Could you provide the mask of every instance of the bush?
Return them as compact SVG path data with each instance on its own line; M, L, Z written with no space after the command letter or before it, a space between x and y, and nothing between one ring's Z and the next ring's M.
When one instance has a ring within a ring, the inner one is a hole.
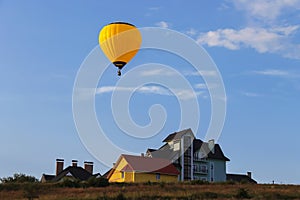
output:
M116 198L116 200L126 200L126 198L123 193L119 193Z
M60 188L61 187L76 188L80 187L81 186L79 181L75 179L71 179L68 178L64 179L63 180L63 181L59 183Z
M249 191L243 188L239 188L239 190L238 190L236 195L235 196L236 198L243 199L250 199L251 197L249 193L247 192Z
M91 177L87 182L87 186L90 187L104 187L109 186L109 184L108 179L100 177L101 178Z
M11 177L5 177L0 179L1 182L4 183L31 183L38 182L38 179L33 176L31 176L23 174L20 173L20 174L17 173L15 174Z
M196 185L202 185L209 184L209 182L208 181L198 180L193 180L189 182L191 183L189 184Z
M29 184L24 185L24 194L23 196L29 200L33 200L35 198L39 198L38 194L39 192L39 185L31 183Z

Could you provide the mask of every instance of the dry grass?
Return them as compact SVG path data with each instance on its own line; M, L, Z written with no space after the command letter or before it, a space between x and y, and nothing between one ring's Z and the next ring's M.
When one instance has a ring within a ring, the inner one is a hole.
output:
M59 188L52 185L41 184L37 192L38 198L36 199L43 200L90 200L113 199L239 199L247 197L253 199L300 199L300 186L290 185L268 185L236 184L207 184L195 185L187 183L180 183L172 184L163 183L159 184L137 184L115 185L111 185L107 187L99 188ZM24 197L24 189L10 191L3 189L5 190L0 191L0 199L4 200L8 199L23 200L29 199Z

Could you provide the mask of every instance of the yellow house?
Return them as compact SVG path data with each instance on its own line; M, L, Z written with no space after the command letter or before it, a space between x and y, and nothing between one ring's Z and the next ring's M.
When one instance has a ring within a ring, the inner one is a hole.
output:
M179 172L173 164L169 160L158 158L154 158L141 156L127 155L122 154L117 161L113 168L107 176L109 182L149 182L147 181L156 182L174 182L178 181Z

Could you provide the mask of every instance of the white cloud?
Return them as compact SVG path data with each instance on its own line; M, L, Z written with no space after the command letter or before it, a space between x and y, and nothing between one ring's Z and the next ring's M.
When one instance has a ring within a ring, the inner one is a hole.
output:
M262 21L274 20L280 16L286 9L292 9L296 10L300 9L300 0L250 0L252 1L246 0L233 0L233 2L237 9L246 11L246 13L248 16L256 18Z
M288 78L298 78L300 77L300 73L295 71L282 70L274 69L265 69L267 70L253 71L250 73L255 74L267 76L279 77Z
M160 27L163 28L169 28L170 24L164 21L161 21L155 24L155 25Z
M291 74L287 71L274 69L269 69L267 70L257 71L253 71L253 73L262 75L275 76L287 76Z
M149 7L148 9L151 11L157 11L161 9L161 7Z
M135 90L135 92L146 94L154 94L166 96L175 96L183 100L187 100L191 99L195 97L194 95L199 96L205 96L205 91L194 91L194 93L190 90L185 89L181 89L175 88L177 89L172 89L173 93L171 91L171 89L169 90L163 87L154 85L146 85L148 86L143 86L137 89L132 87L125 87L105 86L97 88L96 93L97 94L101 94L108 93L116 91L121 91L130 92Z
M190 28L187 32L186 30L186 34L187 34L191 36L195 36L197 34L197 30L193 28Z
M189 76L216 76L218 75L217 71L211 70L202 70L200 71L186 71L185 70L184 75Z
M140 76L146 76L144 77L151 76L165 76L163 77L169 76L167 77L177 76L180 74L184 76L201 76L214 77L218 75L217 71L211 70L192 71L179 71L167 70L163 68L159 69L152 69L144 71L140 73Z
M253 48L260 53L277 53L281 54L286 57L300 58L300 54L298 53L300 49L300 45L295 45L290 42L288 38L291 35L297 30L298 30L299 26L287 26L283 27L267 28L253 27L249 27L242 29L238 30L232 29L219 29L215 31L210 31L206 33L202 33L197 39L197 43L202 44L206 44L211 47L216 46L223 47L227 48L231 50L236 50L245 47Z
M139 75L144 76L146 77L147 76L173 76L178 75L179 71L177 74L175 71L167 70L163 68L159 69L154 69L148 70L141 72L142 73Z
M207 89L207 85L204 83L198 83L200 84L195 84L194 87L198 89Z
M242 95L249 97L260 97L264 95L262 95L257 93L251 92L241 92Z

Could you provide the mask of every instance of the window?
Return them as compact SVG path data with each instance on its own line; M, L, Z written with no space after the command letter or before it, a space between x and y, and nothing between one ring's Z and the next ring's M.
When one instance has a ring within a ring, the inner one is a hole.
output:
M206 173L208 172L207 167L206 165L201 165L200 168L201 166L200 170L201 172Z
M121 172L121 178L124 178L124 172Z
M158 172L156 175L156 180L160 180L160 174Z

